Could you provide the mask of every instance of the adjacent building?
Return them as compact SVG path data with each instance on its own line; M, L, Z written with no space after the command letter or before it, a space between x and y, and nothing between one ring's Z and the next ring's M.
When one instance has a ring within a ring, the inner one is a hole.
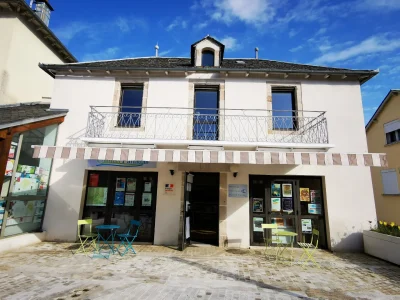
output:
M117 224L123 232L131 219L142 220L138 241L154 244L179 246L182 250L188 243L196 243L245 248L263 243L261 223L278 223L279 230L296 231L298 240L309 239L313 228L320 230L320 247L338 251L362 251L362 232L376 216L370 168L386 166L386 155L377 153L368 153L360 86L378 73L372 70L354 70L306 65L259 59L257 48L254 59L226 59L223 44L209 36L188 46L188 58L162 57L139 58L67 64L41 64L41 68L56 81L50 109L67 109L68 113L58 131L56 146L34 146L34 158L53 159L49 191L43 228L47 233L47 240L75 241L76 237L76 221L81 218L91 218L95 224Z
M377 216L378 221L385 221L389 223L393 222L400 224L400 166L400 89L392 89L386 96L366 126L366 131L369 151L375 152L376 151L387 154L387 167L383 168L372 168L371 170L374 192Z

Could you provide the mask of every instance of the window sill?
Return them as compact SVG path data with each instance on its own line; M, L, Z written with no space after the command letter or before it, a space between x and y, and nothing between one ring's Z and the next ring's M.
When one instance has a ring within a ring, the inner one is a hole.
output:
M399 197L400 195L400 193L396 194L382 194L382 196L390 196Z
M389 144L385 144L384 146L386 147L391 146L396 144L400 144L400 141L395 141L397 142L393 142Z

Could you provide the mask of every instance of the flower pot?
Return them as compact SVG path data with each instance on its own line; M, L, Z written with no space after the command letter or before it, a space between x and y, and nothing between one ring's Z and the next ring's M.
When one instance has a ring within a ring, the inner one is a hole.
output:
M363 231L364 248L364 252L368 254L379 258L395 264L400 265L400 237L397 237L376 232L367 230Z

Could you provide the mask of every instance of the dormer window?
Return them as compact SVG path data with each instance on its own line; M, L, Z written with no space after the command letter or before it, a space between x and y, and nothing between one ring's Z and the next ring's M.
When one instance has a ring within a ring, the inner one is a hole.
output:
M214 67L214 51L208 50L203 50L202 53L202 67Z

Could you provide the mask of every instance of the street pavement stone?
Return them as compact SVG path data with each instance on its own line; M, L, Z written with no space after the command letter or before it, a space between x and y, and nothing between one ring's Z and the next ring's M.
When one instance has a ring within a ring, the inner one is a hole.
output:
M0 262L0 299L55 299L59 300L76 299L170 299L185 300L189 299L210 300L235 299L233 300L310 299L400 299L400 267L362 254L341 254L318 250L316 257L322 268L316 268L311 265L302 266L297 262L301 254L301 249L294 249L295 261L292 265L289 261L278 262L264 256L262 249L226 249L214 247L189 247L184 251L179 251L172 247L141 245L135 245L137 254L130 253L122 257L117 254L111 255L109 259L88 257L82 254L71 254L76 244L58 243L41 243L15 251L4 253Z

